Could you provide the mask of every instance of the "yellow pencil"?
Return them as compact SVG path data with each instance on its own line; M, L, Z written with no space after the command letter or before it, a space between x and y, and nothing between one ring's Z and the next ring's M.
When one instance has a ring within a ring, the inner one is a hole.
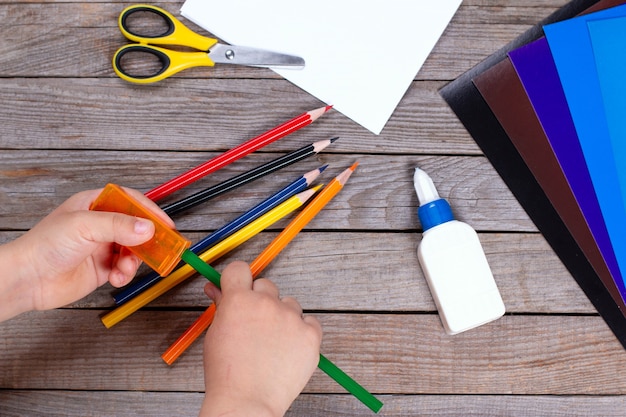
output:
M355 163L332 180L284 229L257 257L250 265L252 276L256 279L261 272L310 221L343 187L359 163ZM170 366L212 323L216 307L212 303L207 309L162 355L163 360Z
M234 234L202 253L199 257L208 264L222 256L303 205L306 201L312 197L321 185L304 191L292 197ZM108 313L101 318L102 323L108 328L112 327L139 309L182 282L194 274L195 270L190 266L186 264L162 279L154 285L127 302Z

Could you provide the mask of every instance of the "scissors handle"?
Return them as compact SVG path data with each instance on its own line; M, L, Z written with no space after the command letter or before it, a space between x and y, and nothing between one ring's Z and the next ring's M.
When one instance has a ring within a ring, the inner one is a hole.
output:
M155 6L144 4L137 4L126 8L122 11L119 17L118 22L119 27L124 36L130 40L143 44L177 45L190 47L202 51L208 51L213 45L217 43L217 39L203 36L196 33L187 27L170 13L163 9ZM129 27L128 21L131 16L137 13L146 13L158 16L166 23L167 27L161 34L153 35L138 33Z
M142 84L157 82L185 69L200 66L213 66L214 62L209 57L207 52L181 52L162 48L145 44L130 44L122 47L117 50L113 57L113 66L114 70L119 77L130 82ZM147 62L145 55L148 54L159 61L159 65L146 70L142 68L137 69L138 73L133 73L132 69L125 69L126 65L123 58L137 53L140 61Z

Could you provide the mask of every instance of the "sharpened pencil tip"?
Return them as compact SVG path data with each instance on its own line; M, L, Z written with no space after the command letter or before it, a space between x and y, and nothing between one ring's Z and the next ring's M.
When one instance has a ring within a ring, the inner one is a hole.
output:
M358 161L357 161L350 167L346 169L335 178L342 186L344 185L353 173L355 169L358 165Z
M316 142L313 143L313 149L315 153L321 152L322 150L331 145L339 138L338 137L331 139L327 139Z
M318 178L328 165L328 164L320 168L310 171L303 175L303 178L305 178L307 184L311 184L314 180Z
M299 199L301 203L304 203L308 201L312 196L316 194L318 190L323 186L321 185L317 185L317 186L310 188L307 189L295 195L295 197Z
M330 141L332 143L333 143L339 139L339 137L333 137L335 138L331 138Z
M332 106L324 106L326 107L321 107L307 112L311 120L312 123L329 110Z
M333 109L333 105L327 105L325 108L325 112L331 109L332 107Z
M320 173L324 172L327 167L328 169L329 164L326 164L324 165L319 168L318 169Z

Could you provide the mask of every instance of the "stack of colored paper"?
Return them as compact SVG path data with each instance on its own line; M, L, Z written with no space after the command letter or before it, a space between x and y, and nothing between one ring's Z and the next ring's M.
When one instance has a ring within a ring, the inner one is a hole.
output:
M622 74L626 65L626 6L619 1L573 1L503 49L444 88L441 93L461 120L621 342L626 347L626 165L626 79Z

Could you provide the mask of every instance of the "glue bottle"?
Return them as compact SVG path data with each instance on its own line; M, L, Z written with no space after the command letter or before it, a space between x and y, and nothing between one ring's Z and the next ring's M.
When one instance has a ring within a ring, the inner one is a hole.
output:
M445 199L440 198L431 178L422 169L416 168L414 176L414 184L419 202L418 216L423 228L423 235L417 251L419 261L429 286L446 333L453 335L479 326L501 317L505 313L505 308L477 234L473 228L467 224L454 219L449 203Z

